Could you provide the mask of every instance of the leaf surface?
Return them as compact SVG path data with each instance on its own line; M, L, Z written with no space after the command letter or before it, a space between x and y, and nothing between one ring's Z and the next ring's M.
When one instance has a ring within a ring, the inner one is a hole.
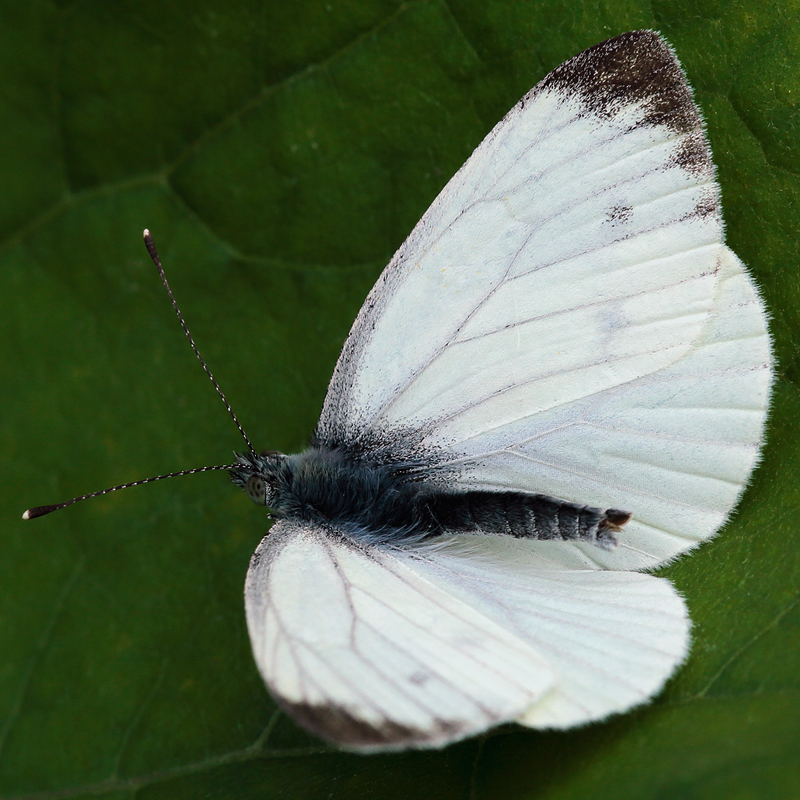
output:
M0 328L2 478L0 554L0 798L403 798L604 798L717 798L786 798L800 793L800 597L799 478L800 168L796 136L800 98L800 23L797 4L677 0L584 2L434 0L272 3L251 0L4 3L0 3ZM539 733L510 728L437 752L365 757L337 753L306 736L276 710L255 671L244 622L242 587L248 559L267 527L265 515L217 473L170 481L95 500L36 522L21 522L22 509L151 475L225 461L242 443L187 346L140 240L143 227L150 227L194 338L256 446L290 452L302 447L313 429L336 357L355 314L380 270L449 177L518 98L557 64L602 39L642 26L659 29L676 48L705 115L722 187L729 243L751 269L768 305L779 368L767 448L736 515L717 539L663 571L686 596L695 625L691 658L652 705L606 723L564 733Z

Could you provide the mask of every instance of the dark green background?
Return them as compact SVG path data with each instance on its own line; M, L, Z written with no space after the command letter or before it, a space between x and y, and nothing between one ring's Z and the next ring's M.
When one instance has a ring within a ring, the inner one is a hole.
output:
M797 334L799 319L800 20L798 3L718 0L551 2L544 0L389 0L50 2L0 2L0 442L2 457L0 556L0 798L62 798L481 798L787 798L800 796L800 567L797 518L800 463ZM243 444L187 346L141 242L141 228L151 227L194 337L258 448L301 448L313 428L341 342L378 272L446 181L514 102L555 65L600 40L640 26L660 29L677 49L707 120L723 192L729 242L751 268L769 306L779 368L765 457L735 517L716 541L664 571L687 597L695 624L692 657L653 704L607 723L559 735L508 729L434 753L365 757L340 754L308 738L275 710L253 667L244 621L242 587L249 556L266 529L265 515L217 473L170 481L87 503L33 523L18 519L24 508L161 472L224 462Z

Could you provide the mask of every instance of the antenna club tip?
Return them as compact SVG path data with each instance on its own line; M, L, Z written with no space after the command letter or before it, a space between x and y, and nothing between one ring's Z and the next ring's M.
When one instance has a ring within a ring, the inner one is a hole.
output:
M145 229L143 233L144 244L151 258L154 262L159 270L162 270L158 262L158 256L156 250L155 244L149 229Z
M23 513L22 518L26 520L34 519L43 516L61 508L64 507L64 503L60 505L50 505L35 507L28 509Z

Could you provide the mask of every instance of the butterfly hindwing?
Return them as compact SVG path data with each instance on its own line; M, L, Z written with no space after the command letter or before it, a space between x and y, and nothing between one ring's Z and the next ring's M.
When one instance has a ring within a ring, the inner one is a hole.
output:
M604 718L650 700L688 652L690 621L683 601L668 580L638 573L589 570L554 570L541 557L541 548L531 547L531 542L484 536L456 538L430 551L404 552L397 556L432 581L533 646L547 661L555 676L552 689L532 704L516 721L535 728L565 728Z
M662 563L691 548L714 533L727 518L758 459L772 376L770 347L763 304L739 259L726 247L720 260L719 284L709 321L687 355L667 367L562 407L529 417L522 412L519 419L482 437L462 438L458 485L462 489L536 488L541 492L587 504L608 505L632 511L633 517L617 535L619 546L612 551L576 543L550 549L563 555L560 566L568 568L598 566L614 569L637 569Z

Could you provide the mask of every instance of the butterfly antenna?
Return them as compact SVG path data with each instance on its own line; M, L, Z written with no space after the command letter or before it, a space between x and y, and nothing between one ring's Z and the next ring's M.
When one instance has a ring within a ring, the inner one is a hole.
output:
M146 248L159 273L163 284L168 294L183 331L188 339L195 354L212 383L252 454L257 455L248 437L217 382L200 353L191 335L171 290L161 263L151 234L147 228L143 234ZM206 468L209 469L224 469L224 467Z
M209 466L169 473L115 486L74 498L68 501L52 505L45 505L28 509L23 513L22 518L26 520L37 518L66 507L83 500L111 493L116 491L141 485L169 478L211 471L230 470L237 465L220 465L218 466Z

